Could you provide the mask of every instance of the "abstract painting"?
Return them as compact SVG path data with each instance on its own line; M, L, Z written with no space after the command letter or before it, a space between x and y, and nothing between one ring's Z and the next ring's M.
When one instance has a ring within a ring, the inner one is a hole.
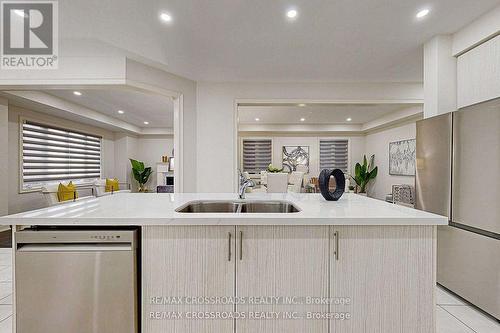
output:
M389 143L389 175L415 176L416 152L416 139L412 139L408 140L405 140L394 142Z
M283 159L282 164L285 172L289 172L296 171L299 165L306 167L308 173L309 165L309 146L283 146Z

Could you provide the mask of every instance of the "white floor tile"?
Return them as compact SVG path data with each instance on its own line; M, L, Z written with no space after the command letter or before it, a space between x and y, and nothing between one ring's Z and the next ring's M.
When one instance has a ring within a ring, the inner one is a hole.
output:
M475 333L473 331L439 306L437 306L436 315L436 333Z
M0 265L12 265L12 255L9 253L0 253Z
M0 268L0 282L12 282L12 266L1 266L5 268Z
M2 299L12 294L12 283L10 282L0 282L0 299Z
M439 286L438 285L436 289L437 303L439 305L468 305L465 303L454 295L448 292Z
M0 299L0 304L5 304L10 305L8 304L12 305L13 303L13 296L12 294L4 298Z
M500 324L471 307L469 306L443 306L441 307L447 311L478 333L496 333L500 332Z
M0 333L12 333L12 317L10 317L0 322Z
M2 321L11 316L12 316L12 305L0 305L0 321Z

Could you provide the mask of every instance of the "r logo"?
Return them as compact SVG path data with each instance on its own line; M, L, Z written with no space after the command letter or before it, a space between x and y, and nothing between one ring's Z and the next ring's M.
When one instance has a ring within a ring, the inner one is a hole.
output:
M3 3L3 20L4 28L3 32L4 50L4 55L35 54L52 54L53 50L53 14L52 3L33 3L29 4L25 3Z
M2 22L2 68L54 68L54 62L57 58L57 2L53 1L38 1L34 2L22 1L2 1L2 12L1 16ZM26 57L28 56L39 56L37 57ZM52 60L47 58L52 56Z

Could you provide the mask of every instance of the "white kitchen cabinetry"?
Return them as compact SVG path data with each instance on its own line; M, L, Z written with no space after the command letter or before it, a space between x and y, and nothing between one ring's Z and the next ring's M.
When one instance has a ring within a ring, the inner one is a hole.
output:
M143 286L143 333L256 333L291 333L314 332L356 333L360 332L387 333L423 333L434 332L435 318L434 312L435 266L435 226L288 226L264 225L256 226L143 226L142 280ZM245 299L245 304L213 305L154 305L154 297L170 297L174 296L205 296L232 297L236 300ZM163 312L223 312L246 313L246 318L237 320L209 319L158 319ZM307 313L349 313L350 320L307 319ZM305 302L307 297L323 300L337 298L341 301L350 300L350 305L324 304L311 305ZM267 319L251 317L249 313L274 316Z
M434 298L435 278L435 227L429 226L340 226L331 228L330 297L350 297L351 305L331 305L331 312L349 312L352 318L348 320L331 320L330 332L345 333L371 332L376 333L398 333L435 332Z
M278 319L266 320L255 320L249 319L236 321L236 332L241 333L270 332L281 332L294 333L313 332L317 333L328 332L328 320L284 319L282 317L303 316L310 312L328 312L328 305L308 305L304 302L306 297L328 297L328 255L329 249L328 226L237 226L237 232L236 293L238 297L275 296L282 297L278 304L262 305L246 304L237 306L237 311L254 312L268 311L279 313ZM290 298L285 301L285 297Z
M233 296L235 285L235 251L234 226L152 226L143 228L142 264L143 304L143 333L200 333L207 332L234 333L234 324L233 320L215 319L165 319L160 316L174 312L197 314L205 312L230 312L234 310L234 305L189 305L185 304L169 305L158 305L152 304L152 297L168 297Z
M457 70L457 103L459 108L468 106L500 97L500 36L498 36L480 45L458 57Z

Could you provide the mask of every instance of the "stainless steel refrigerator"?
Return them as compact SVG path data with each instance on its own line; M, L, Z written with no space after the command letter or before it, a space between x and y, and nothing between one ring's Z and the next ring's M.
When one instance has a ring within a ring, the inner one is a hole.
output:
M449 217L449 226L438 226L437 245L437 282L496 318L500 319L500 99L488 102L417 122L417 161L416 184L416 208Z

